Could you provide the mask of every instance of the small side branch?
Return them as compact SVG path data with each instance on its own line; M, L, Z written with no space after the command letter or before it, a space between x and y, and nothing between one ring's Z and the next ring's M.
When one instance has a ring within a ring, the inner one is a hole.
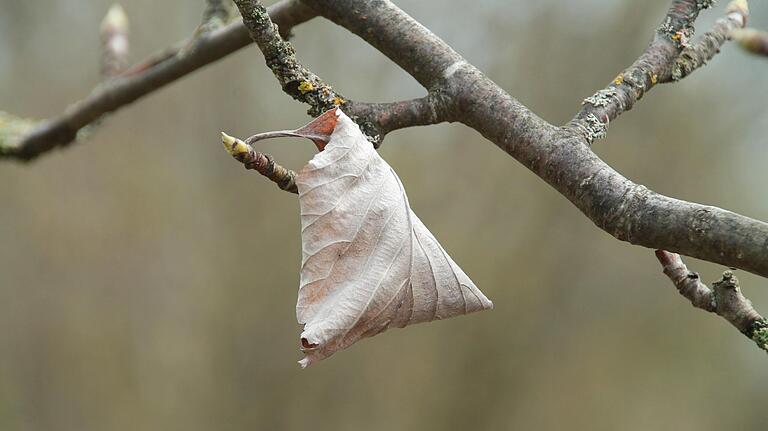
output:
M385 135L391 131L413 126L435 124L447 120L444 109L449 103L447 98L439 96L439 91L433 92L422 98L389 103L377 103L357 102L346 99L298 61L293 46L281 37L276 26L272 23L264 7L257 0L234 0L243 16L243 21L252 38L262 51L268 65L281 85L283 91L295 99L311 106L307 114L315 117L336 107L340 107L360 126L362 131L377 148L382 142Z
M166 85L251 43L248 32L240 21L204 34L195 40L191 48L186 41L177 44L172 48L166 49L113 78L107 83L97 86L88 97L71 105L59 116L37 123L32 127L24 127L24 133L11 133L20 129L0 130L0 159L5 158L28 161L55 148L65 146L73 142L82 128L100 119L103 115L114 111ZM287 35L291 28L316 16L314 11L303 5L300 0L283 0L269 7L270 16L280 24L282 33Z
M410 127L435 124L450 120L445 110L451 102L435 93L431 93L422 98L386 103L373 103L349 101L348 105L343 110L355 121L377 149L382 142L385 135L392 131Z
M743 28L746 24L749 13L747 0L737 0L730 3L727 8L725 17L718 19L711 30L702 35L694 44L685 48L675 62L672 72L671 80L676 81L684 78L698 68L704 65L719 52L721 47L735 30Z
M584 100L581 109L566 127L579 134L590 144L595 140L605 136L609 123L624 112L629 110L655 85L681 79L715 55L732 30L745 24L748 12L745 0L733 0L728 7L727 17L718 21L714 28L692 47L689 42L693 34L693 24L701 11L712 6L713 1L697 0L674 0L665 18L657 30L653 40L637 60L620 74L605 88Z
M755 310L751 302L742 294L738 280L730 270L724 272L721 280L714 282L711 289L700 280L699 274L691 271L687 268L678 254L662 250L656 250L656 256L663 268L663 272L673 283L680 294L691 302L694 307L717 314L725 319L751 340L761 349L768 352L768 321Z
M291 193L298 194L298 189L295 182L296 173L278 164L271 155L262 153L257 151L240 139L230 136L222 132L222 142L226 150L236 159L242 163L246 169L255 170L277 184L280 189Z
M745 50L753 54L763 56L768 56L768 32L750 28L734 31L731 37Z
M128 32L129 30L128 18L122 7L118 4L114 4L107 13L100 26L100 36L102 44L102 62L101 69L102 77L106 79L116 76L124 70L128 64L129 46Z
M309 115L316 117L325 112L346 103L345 99L316 75L301 64L296 57L294 47L281 37L276 26L270 18L265 7L258 0L234 0L243 17L243 22L253 40L261 50L264 55L267 65L278 80L284 92L297 100L310 105Z

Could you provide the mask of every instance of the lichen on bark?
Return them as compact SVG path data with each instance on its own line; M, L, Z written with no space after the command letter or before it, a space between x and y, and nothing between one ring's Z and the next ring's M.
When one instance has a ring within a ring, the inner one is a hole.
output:
M292 44L281 37L277 26L271 20L265 7L258 1L234 0L243 17L243 21L251 36L263 53L267 64L279 82L284 92L296 100L311 105L308 114L315 117L330 109L346 104L346 99L338 93L329 85L299 62Z

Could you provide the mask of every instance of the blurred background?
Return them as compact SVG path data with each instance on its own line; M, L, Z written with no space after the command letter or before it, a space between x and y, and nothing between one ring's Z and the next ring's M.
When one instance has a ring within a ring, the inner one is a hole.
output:
M219 130L243 137L260 131L294 128L308 122L304 107L283 94L253 45L111 115L89 140L49 154L28 165L5 161L0 164L0 424L2 430L497 430L520 429L553 430L765 430L768 426L768 364L763 353L720 318L693 309L662 274L652 251L617 241L599 229L547 185L471 129L452 123L391 133L380 153L400 174L416 213L497 307L492 311L388 332L360 343L307 370L300 370L295 306L300 258L298 199L232 160L219 144ZM614 124L593 150L627 177L670 196L723 207L767 221L768 62L729 45L709 65L678 84L660 86ZM669 1L592 0L562 1L479 0L471 4L430 0L401 0L396 2L543 118L558 124L569 120L585 98L608 82L641 53L667 9ZM110 5L109 0L0 1L0 109L29 117L46 118L86 95L99 79L98 24ZM301 60L345 95L356 100L387 101L424 95L424 90L386 58L342 28L318 18L295 29L294 41ZM189 35L199 23L203 2L123 1L131 22L131 61L136 61ZM258 144L283 164L297 170L314 154L309 141L282 139ZM768 280L738 271L745 292L763 312L768 311ZM709 282L719 277L722 266L686 259ZM768 7L754 1L751 25L768 28ZM696 23L701 32L723 13L724 2Z

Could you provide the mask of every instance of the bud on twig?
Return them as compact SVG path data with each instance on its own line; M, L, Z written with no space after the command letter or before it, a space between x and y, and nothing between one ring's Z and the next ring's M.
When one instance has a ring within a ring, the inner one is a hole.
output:
M100 36L102 44L102 59L101 72L103 77L107 78L115 76L125 69L128 63L129 46L128 33L129 28L127 15L122 7L118 4L114 4L110 9L102 21L100 27Z
M246 169L255 170L277 184L280 189L293 193L299 193L295 182L296 173L283 167L276 162L272 156L256 151L247 143L239 139L221 132L222 143L229 154L242 163Z

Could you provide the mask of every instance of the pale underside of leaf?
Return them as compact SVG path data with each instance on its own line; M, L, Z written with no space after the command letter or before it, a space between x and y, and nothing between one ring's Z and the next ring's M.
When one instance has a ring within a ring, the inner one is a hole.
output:
M305 326L301 337L305 357L300 363L305 367L349 346L360 339L377 334L389 328L446 318L492 308L492 304L449 256L410 208L403 186L393 169L380 157L354 123L338 109L338 121L327 145L298 174L296 180L299 192L302 230L302 261L297 312L297 320Z

